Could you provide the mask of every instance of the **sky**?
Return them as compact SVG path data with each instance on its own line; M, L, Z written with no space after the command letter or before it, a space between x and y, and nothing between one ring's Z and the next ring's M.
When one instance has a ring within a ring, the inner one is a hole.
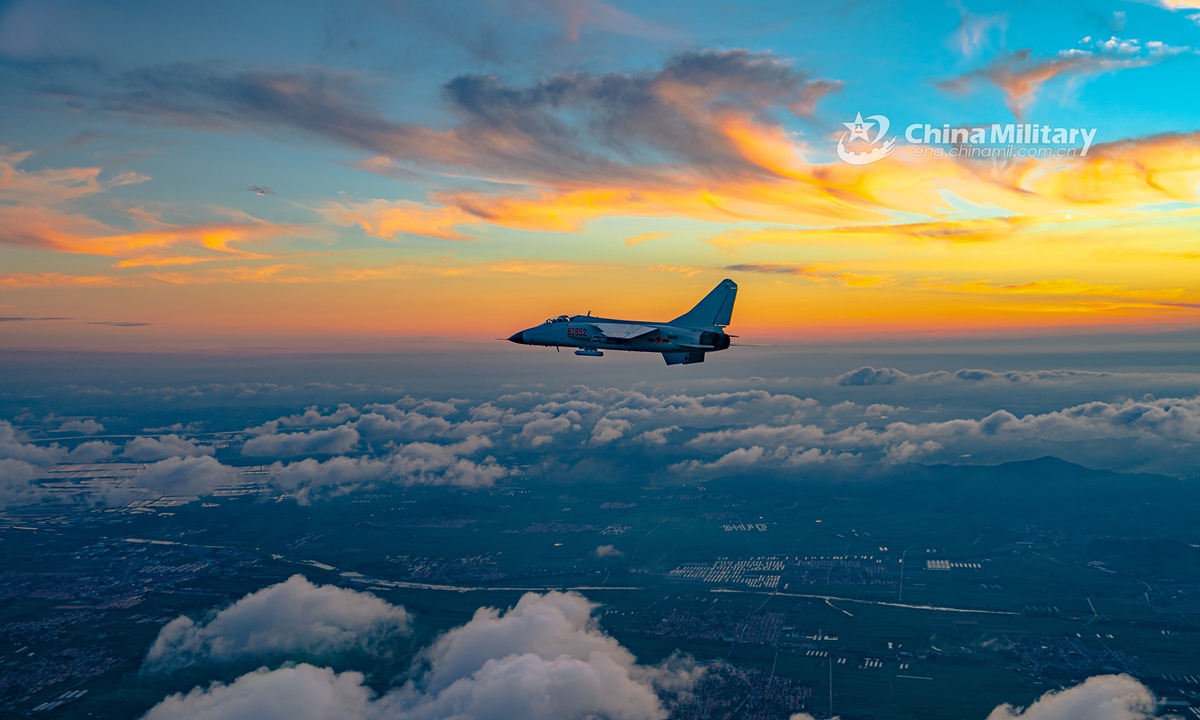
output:
M1194 329L1199 320L1200 95L1193 91L1200 62L1200 4L1193 0L1039 3L613 3L563 0L205 4L20 0L0 5L0 314L6 347L32 349L165 349L275 347L380 347L406 339L483 342L567 311L655 319L677 316L725 276L741 285L732 332L781 343L898 337L1114 334ZM981 129L967 144L926 144L926 127ZM1035 144L991 136L1009 125L1038 126ZM857 165L839 157L839 141L853 161L875 148L886 153Z

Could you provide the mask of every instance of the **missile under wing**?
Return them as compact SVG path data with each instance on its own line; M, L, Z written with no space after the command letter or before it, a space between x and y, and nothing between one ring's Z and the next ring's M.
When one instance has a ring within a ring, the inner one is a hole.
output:
M703 363L707 353L727 349L730 345L730 337L724 330L731 322L738 286L731 280L725 279L688 312L668 322L660 322L605 318L588 315L559 315L540 324L513 334L508 340L523 345L562 348L567 347L577 348L575 355L600 358L605 350L660 353L668 365Z

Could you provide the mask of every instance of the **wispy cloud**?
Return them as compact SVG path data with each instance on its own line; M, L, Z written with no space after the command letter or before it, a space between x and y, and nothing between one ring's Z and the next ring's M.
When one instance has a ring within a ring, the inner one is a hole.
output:
M625 245L631 247L639 245L649 241L659 239L670 236L673 233L665 232L652 232L639 234L625 239Z
M1124 40L1114 37L1107 40L1095 40L1089 37L1080 43L1086 47L1065 50L1054 56L1036 58L1028 48L1000 55L981 68L953 78L935 83L939 88L959 94L969 93L980 80L992 84L1004 92L1009 110L1018 118L1022 118L1044 84L1054 78L1070 76L1086 76L1150 66L1179 55L1195 53L1191 47L1173 47L1157 41L1142 44L1137 40Z
M78 206L81 198L99 194L110 188L149 181L149 177L135 172L121 172L106 182L100 179L102 168L82 167L28 171L20 167L32 154L0 151L0 244L70 253L117 257L117 267L186 265L218 259L261 259L267 256L244 249L243 244L258 243L303 231L295 225L277 225L234 210L218 209L219 220L204 222L168 222L138 207L123 210L126 220L139 229L125 232L93 218ZM36 284L36 275L5 275L0 282ZM43 279L61 281L67 277L42 275Z
M77 286L112 287L130 284L130 280L107 275L70 275L53 272L43 273L12 273L0 274L0 286L12 288L47 287Z
M953 243L972 243L998 240L1033 224L1034 219L1021 216L912 223L873 224L814 229L768 228L753 230L728 230L705 240L715 246L726 249L758 244L797 245L811 244L831 237L850 236L866 239L908 239L922 241L941 241Z
M877 287L896 284L898 280L890 274L882 273L873 274L869 273L850 272L822 265L803 265L783 263L744 263L725 267L728 271L795 276L820 282L832 280L840 282L850 287Z
M394 201L374 200L366 202L346 203L328 203L321 210L328 220L340 225L360 225L367 234L386 240L394 240L400 235L409 234L454 241L469 241L473 237L456 229L459 225L479 223L482 218L457 207L438 207L416 202L401 200Z
M1008 16L1002 13L990 14L978 14L970 12L962 3L955 3L960 15L960 21L954 33L955 46L965 57L973 57L983 50L987 48L991 41L991 35L996 34L1001 36L1001 42L1008 25Z

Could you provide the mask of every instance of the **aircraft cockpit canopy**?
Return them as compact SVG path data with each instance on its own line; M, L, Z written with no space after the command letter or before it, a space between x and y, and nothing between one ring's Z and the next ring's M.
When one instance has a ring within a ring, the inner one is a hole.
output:
M569 316L564 314L551 319L547 319L544 323L548 324L566 322L570 320Z

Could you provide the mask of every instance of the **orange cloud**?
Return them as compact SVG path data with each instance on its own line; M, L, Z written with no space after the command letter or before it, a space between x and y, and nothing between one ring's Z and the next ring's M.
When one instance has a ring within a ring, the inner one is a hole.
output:
M0 208L0 242L67 253L98 255L119 258L116 267L183 265L228 258L259 259L270 257L238 248L236 244L264 241L300 232L297 226L273 224L247 216L244 222L201 223L189 225L159 224L152 229L129 233L118 233L112 228L83 215L68 213L45 207L18 206Z
M51 168L35 171L21 170L18 166L32 155L30 151L15 153L0 146L0 197L9 202L27 204L56 204L102 191L102 187L98 179L101 168L75 168L55 169Z
M1130 289L1116 284L1099 284L1079 281L1071 277L1063 277L1056 280L1039 280L1028 282L1000 284L987 280L974 280L969 282L955 283L944 282L938 278L924 278L917 283L924 287L955 293L1035 295L1102 295L1111 298L1152 299L1167 300L1180 298L1184 292L1183 288L1159 288L1151 290Z
M275 265L243 266L224 268L208 268L201 271L181 272L150 272L145 274L146 278L173 285L209 284L234 282L239 283L301 283L312 282L309 278L294 273L305 270L301 265L276 264Z
M720 222L771 222L809 226L793 233L826 232L825 228L852 235L884 235L962 243L1002 239L1035 225L1135 209L1141 205L1173 201L1196 202L1200 185L1200 133L1172 134L1094 145L1086 157L1067 158L973 159L926 159L913 157L911 149L903 148L885 161L872 166L854 167L839 163L816 165L804 161L805 148L776 128L729 117L722 126L732 149L759 170L755 173L736 173L725 177L683 172L650 180L505 193L449 192L434 194L435 207L423 206L418 218L434 217L434 238L470 224L487 224L527 230L580 231L589 220L609 216L685 217ZM971 203L1008 214L999 218L884 224L894 210L940 217L950 212L943 193L950 192ZM734 245L740 231L721 235L716 244ZM420 233L420 222L408 226Z
M130 279L104 275L93 275L89 276L69 275L53 272L43 273L12 273L0 274L0 286L15 288L61 287L67 286L84 287L115 287L132 285L135 281Z
M379 199L363 203L330 203L321 209L328 221L342 225L360 225L369 235L392 241L397 235L410 234L453 241L472 240L472 236L462 233L456 229L459 225L477 223L481 221L480 217L459 207L434 207L420 203L404 200L390 201Z
M625 245L631 247L653 240L663 238L671 235L673 233L662 232L657 233L644 233L624 239Z
M31 153L11 153L0 148L0 243L70 253L98 255L119 258L116 267L186 265L221 258L262 259L268 256L250 252L237 245L268 240L299 232L298 226L273 224L236 211L220 211L227 219L215 222L180 224L169 223L139 208L126 209L125 214L135 224L145 228L134 232L122 232L83 213L77 206L81 198L101 192L108 187L146 182L149 177L133 172L120 173L106 184L99 181L100 168L72 168L25 171L18 167Z
M656 272L676 273L690 278L705 272L705 268L700 268L688 266L680 266L664 265L660 264L649 267L648 270Z
M767 228L759 230L728 230L705 240L718 247L726 249L756 244L801 245L849 236L861 239L885 241L892 239L933 240L954 243L970 243L994 241L1010 235L1034 224L1034 218L1018 217L989 218L973 220L852 226L812 229Z
M1032 190L1063 203L1084 206L1135 207L1139 205L1169 201L1195 202L1200 195L1200 133L1180 134L1169 133L1133 140L1127 140L1094 146L1088 156L1069 163L1062 171L1042 173L1028 184Z
M725 267L728 271L784 275L799 277L820 282L832 280L840 282L849 287L862 288L873 288L897 285L900 281L891 274L883 273L873 274L869 273L847 272L821 265L802 265L783 263L744 263Z

